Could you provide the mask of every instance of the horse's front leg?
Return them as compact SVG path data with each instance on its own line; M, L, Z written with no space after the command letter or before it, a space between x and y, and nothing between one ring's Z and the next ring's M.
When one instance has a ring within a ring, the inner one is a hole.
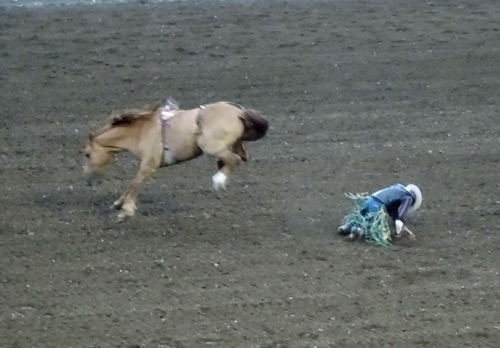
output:
M158 168L160 164L158 160L150 159L141 161L140 169L125 192L112 206L119 210L117 221L122 222L128 217L135 215L136 207L136 203L137 197L142 186L144 182L154 174Z
M125 197L128 191L127 189L120 197L119 199L114 202L110 208L115 210L119 210L121 209L124 202Z

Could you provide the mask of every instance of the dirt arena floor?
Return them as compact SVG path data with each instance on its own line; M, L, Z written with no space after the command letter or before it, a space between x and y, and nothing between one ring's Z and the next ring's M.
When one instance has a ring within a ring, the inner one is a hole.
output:
M497 347L500 340L500 174L500 8L495 0L463 5L453 1L378 1L283 2L259 3L152 4L147 1L131 5L46 8L0 8L0 38L1 58L0 186L0 348L97 347L147 348L152 347ZM231 100L259 110L272 122L267 138L247 145L250 161L239 169L224 193L213 193L210 180L216 169L215 160L205 157L161 171L142 190L136 217L118 225L109 205L121 194L138 165L130 155L119 156L108 171L105 182L94 191L82 181L82 149L88 132L102 124L112 111L162 100L170 95L187 108L218 100ZM424 204L408 224L418 234L415 243L403 238L387 249L344 241L335 232L352 203L343 193L371 191L396 182L417 184L423 190Z

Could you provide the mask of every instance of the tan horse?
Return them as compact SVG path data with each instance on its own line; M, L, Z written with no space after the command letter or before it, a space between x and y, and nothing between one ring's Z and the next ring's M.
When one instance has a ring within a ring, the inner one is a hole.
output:
M217 158L218 171L212 176L214 190L224 189L229 176L242 161L247 162L247 156L242 141L255 141L265 136L269 126L268 122L259 112L228 102L217 102L189 110L180 110L175 102L169 99L165 105L158 105L140 110L129 110L112 117L100 130L88 136L84 152L85 157L84 172L90 185L94 185L113 155L122 151L128 151L140 159L140 167L134 179L120 198L113 203L113 208L119 210L118 222L135 214L137 196L144 181L155 173L157 168L172 165L193 159L205 153Z

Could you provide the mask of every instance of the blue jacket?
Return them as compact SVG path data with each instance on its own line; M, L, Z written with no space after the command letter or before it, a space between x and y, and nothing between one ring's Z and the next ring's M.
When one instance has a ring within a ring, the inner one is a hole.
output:
M404 224L407 217L407 213L410 207L415 203L416 197L401 184L396 184L380 190L370 195L378 201L385 206L387 212L393 220L401 220Z

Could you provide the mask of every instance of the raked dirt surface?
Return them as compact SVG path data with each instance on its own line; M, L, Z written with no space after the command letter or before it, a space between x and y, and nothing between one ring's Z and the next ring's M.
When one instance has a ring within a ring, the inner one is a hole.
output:
M0 182L0 348L76 348L325 347L498 347L500 340L500 111L500 8L497 1L379 1L174 2L160 4L146 1L115 5L0 7ZM87 133L102 124L111 112L162 100L171 95L187 108L218 100L231 100L259 110L272 122L267 138L247 145L250 161L237 170L226 192L214 193L210 181L216 170L215 160L206 157L159 171L140 193L137 216L119 225L108 207L123 191L138 167L131 155L119 156L109 169L104 183L94 191L82 181L82 151ZM403 238L387 249L342 240L335 231L352 204L343 193L372 191L395 182L418 184L424 195L422 207L408 224L418 237L415 243Z

